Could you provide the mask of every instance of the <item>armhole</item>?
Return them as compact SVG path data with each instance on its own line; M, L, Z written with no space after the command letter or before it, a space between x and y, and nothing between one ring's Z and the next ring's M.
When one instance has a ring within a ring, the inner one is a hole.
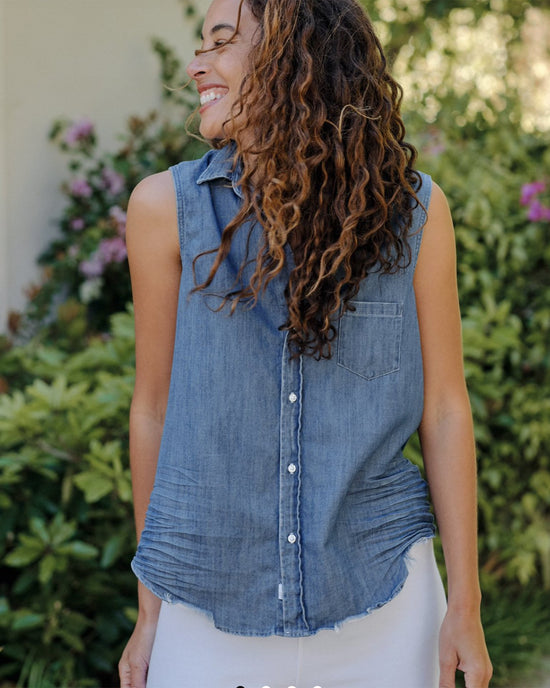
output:
M424 229L427 219L427 214L430 203L432 191L432 178L427 174L420 172L422 184L417 194L418 199L422 205L418 205L413 211L413 221L411 229L411 247L412 251L411 262L412 271L414 274L419 253Z
M182 163L179 164L168 168L171 173L175 191L177 211L178 234L180 249L180 255L183 259L183 250L185 243L185 204L184 185L182 175Z

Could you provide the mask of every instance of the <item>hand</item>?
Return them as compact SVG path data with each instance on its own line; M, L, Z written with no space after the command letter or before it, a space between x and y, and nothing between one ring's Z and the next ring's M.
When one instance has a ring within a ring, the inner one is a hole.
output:
M492 675L492 667L486 646L479 614L455 612L448 610L441 627L439 648L440 658L440 677L439 688L455 688L455 674L457 668L464 673L466 688L488 688L490 679Z
M157 625L156 621L148 621L142 622L138 621L132 635L129 640L122 655L118 665L120 681L120 688L145 688L148 669Z

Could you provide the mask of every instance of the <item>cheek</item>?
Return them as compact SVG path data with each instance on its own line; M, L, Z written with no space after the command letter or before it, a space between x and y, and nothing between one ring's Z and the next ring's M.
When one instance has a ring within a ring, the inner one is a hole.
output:
M242 51L235 55L231 62L231 81L234 89L239 90L244 79L250 68L250 54L246 51Z

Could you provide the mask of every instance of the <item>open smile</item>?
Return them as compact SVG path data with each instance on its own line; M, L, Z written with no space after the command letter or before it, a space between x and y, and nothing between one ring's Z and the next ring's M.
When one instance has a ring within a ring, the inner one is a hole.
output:
M200 95L200 110L201 112L207 107L214 104L220 100L226 95L228 91L227 89L214 88L203 91Z

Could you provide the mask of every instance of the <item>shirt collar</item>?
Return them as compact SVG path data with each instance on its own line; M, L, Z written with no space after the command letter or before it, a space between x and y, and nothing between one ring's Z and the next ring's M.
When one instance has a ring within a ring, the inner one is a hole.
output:
M240 160L237 163L236 168L232 170L235 151L235 144L232 142L220 149L216 149L212 150L206 167L198 177L195 183L200 184L217 179L226 179L231 181L234 192L242 199L243 197L242 190L239 181L242 174L242 164Z

